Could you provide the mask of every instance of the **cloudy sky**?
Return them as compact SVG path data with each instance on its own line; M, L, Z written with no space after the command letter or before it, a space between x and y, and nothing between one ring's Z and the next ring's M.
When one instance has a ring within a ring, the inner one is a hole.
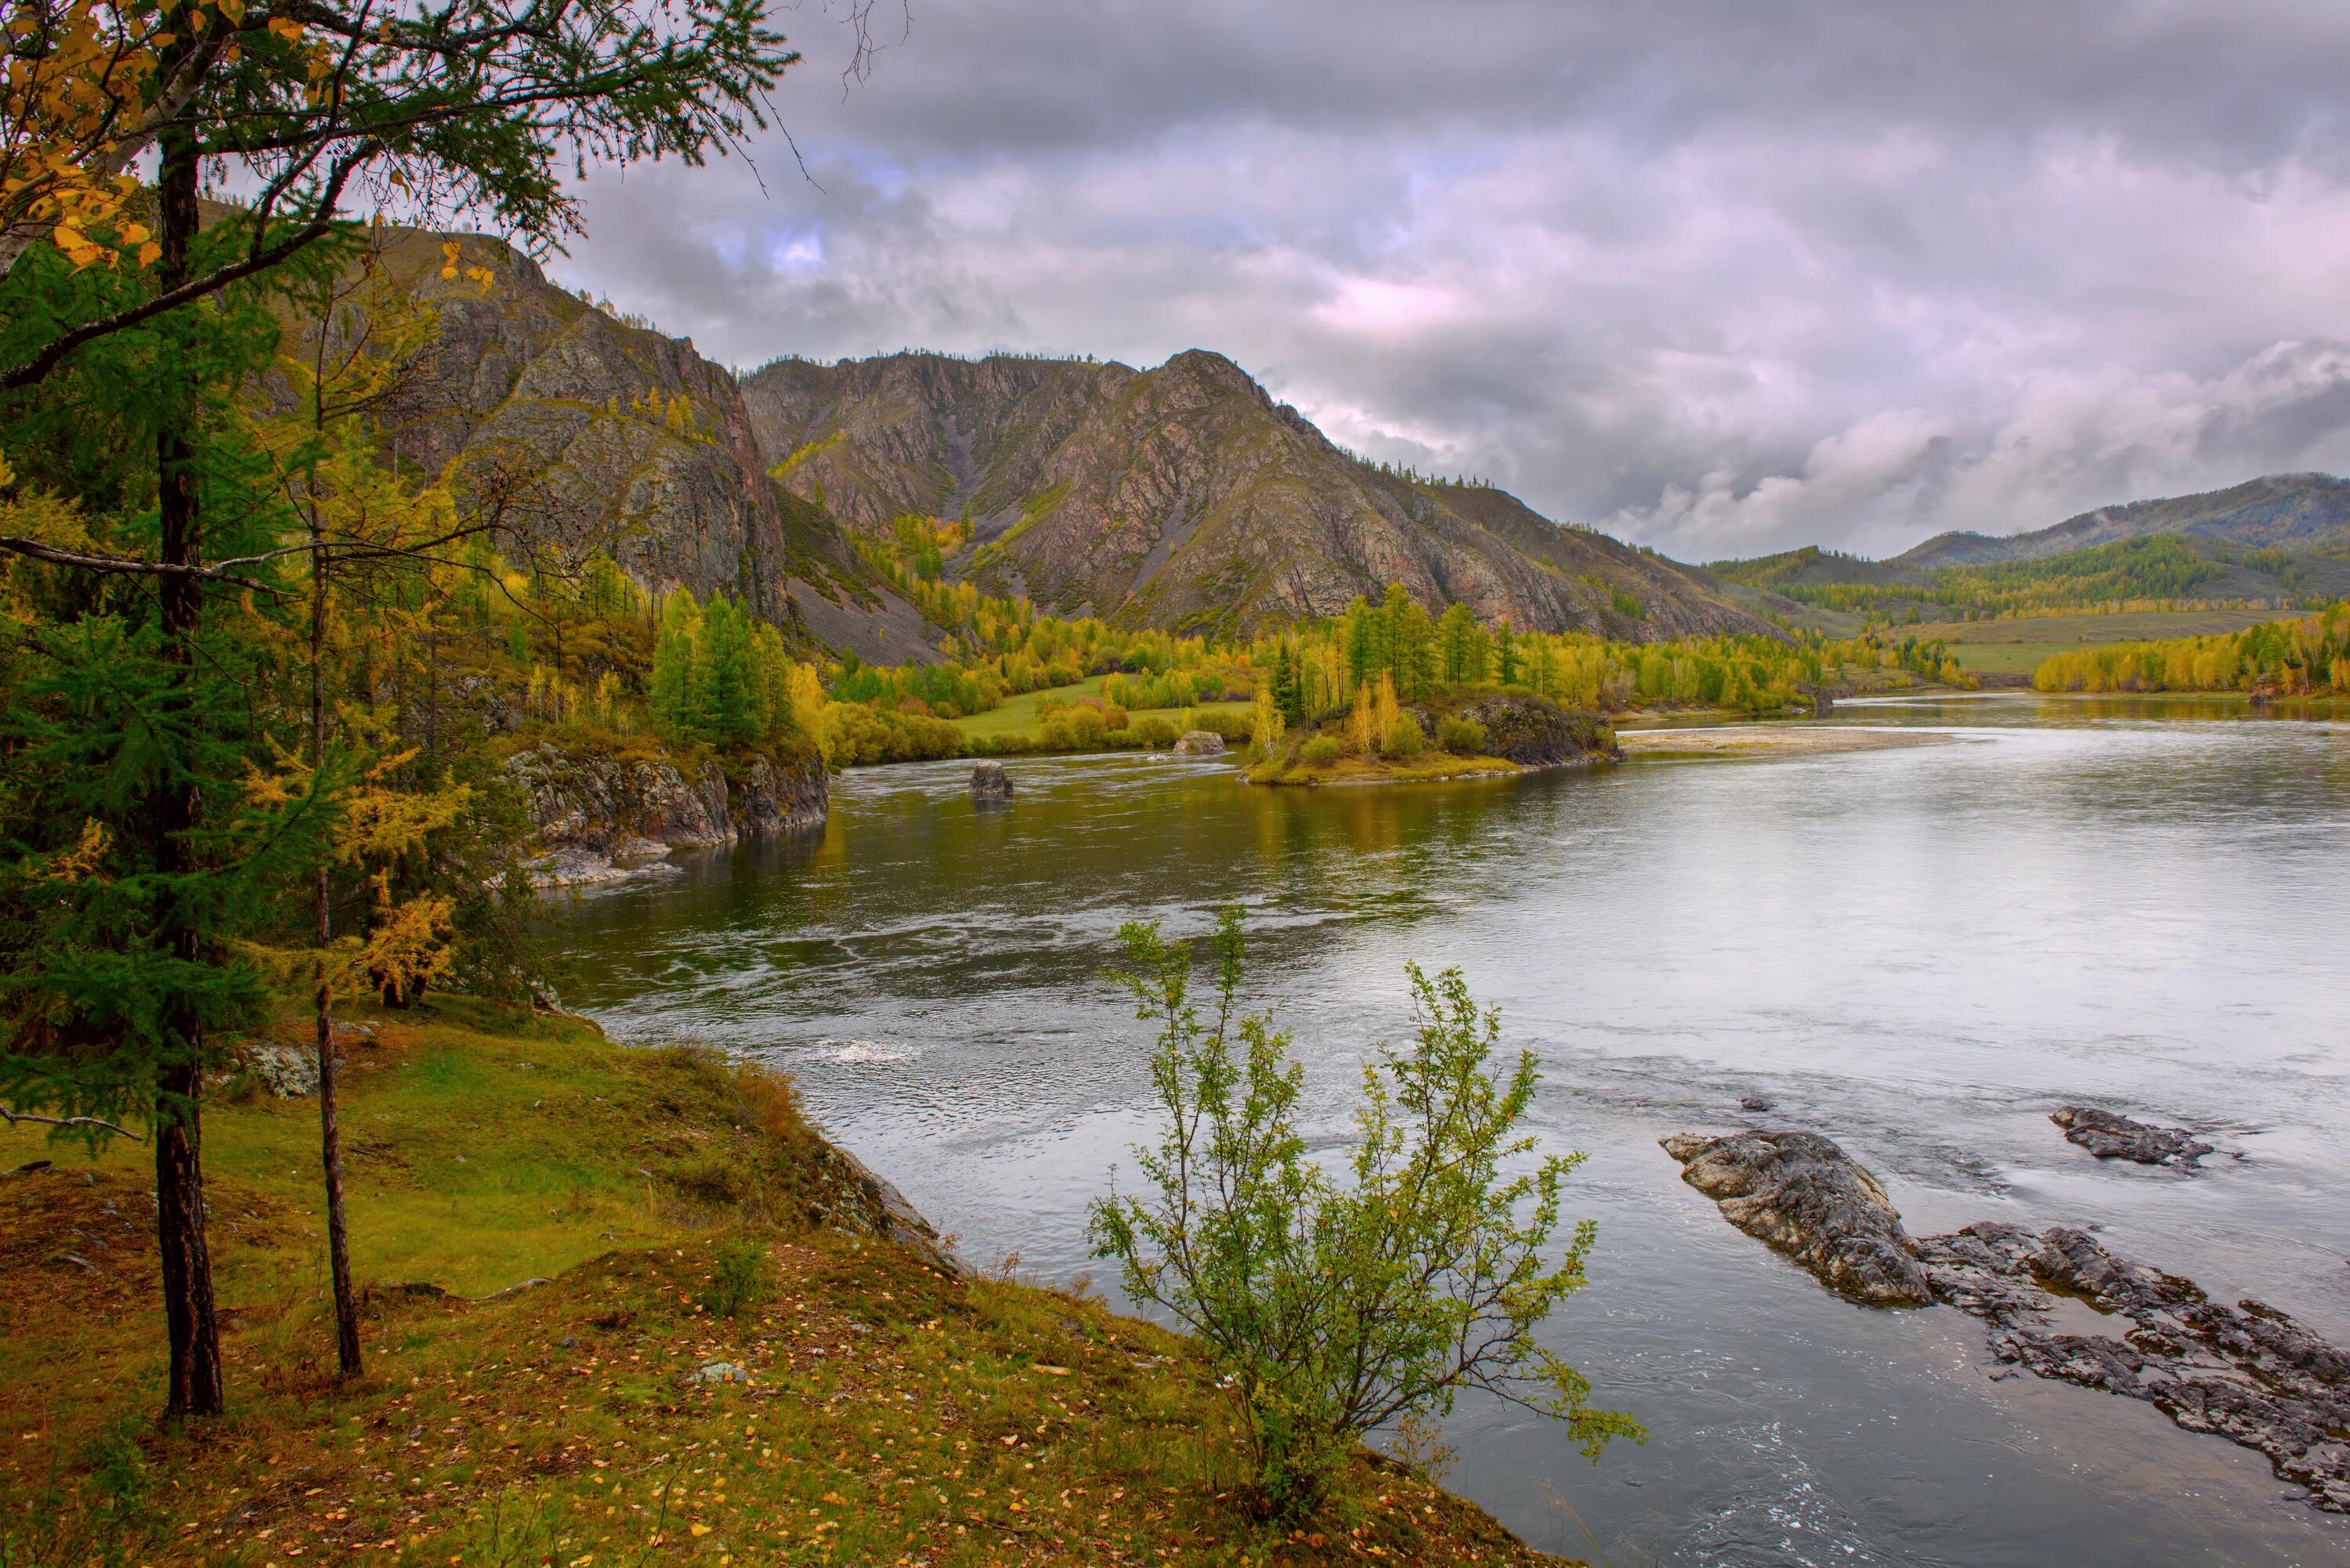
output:
M590 233L551 269L744 369L782 353L829 358L912 348L1086 353L1146 367L1192 346L1221 349L1357 451L1503 482L1543 510L1701 560L1812 542L1887 555L1945 527L2012 533L2106 502L2207 489L2271 471L2350 471L2350 13L2338 0L881 0L874 70L849 84L842 0L806 0L775 15L807 57L776 99L813 182L776 136L744 164L592 175L584 190Z

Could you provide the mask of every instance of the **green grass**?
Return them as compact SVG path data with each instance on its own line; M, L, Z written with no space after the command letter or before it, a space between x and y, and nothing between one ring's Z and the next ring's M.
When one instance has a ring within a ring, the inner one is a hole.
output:
M1005 734L1034 732L1041 725L1040 702L1048 696L1068 703L1081 697L1098 697L1107 676L1095 676L1075 684L1025 693L1007 699L1003 704L990 711L959 718L951 722L968 735L993 737Z
M957 719L951 722L968 736L991 738L1015 733L1035 734L1042 729L1041 702L1047 696L1070 704L1081 698L1099 698L1107 676L1092 676L1080 682L1012 697L994 711ZM1198 703L1194 711L1201 712L1246 712L1251 705L1243 701ZM1130 710L1129 720L1155 714L1179 724L1185 709Z
M367 1293L365 1376L336 1378L316 1175L317 1102L248 1098L208 1106L203 1144L230 1412L215 1421L159 1426L162 1351L146 1148L120 1143L93 1158L21 1126L1 1131L0 1288L0 1565L143 1563L291 1568L323 1558L399 1564L931 1563L1543 1563L1474 1507L1358 1452L1340 1499L1308 1532L1269 1533L1243 1511L1231 1408L1191 1345L1085 1296L996 1279L952 1279L872 1231L869 1204L798 1112L785 1080L691 1050L624 1050L585 1023L438 997L349 1049L344 1103L355 1272L360 1283L440 1289ZM695 1369L719 1361L749 1370L748 1384L695 1382Z

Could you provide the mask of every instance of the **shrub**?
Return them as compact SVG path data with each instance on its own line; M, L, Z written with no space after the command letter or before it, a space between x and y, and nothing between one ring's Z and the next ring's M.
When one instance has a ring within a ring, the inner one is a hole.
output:
M1097 707L1080 705L1049 715L1042 725L1042 740L1045 749L1077 751L1098 749L1107 730L1102 714Z
M1234 1015L1244 954L1239 909L1226 909L1211 938L1216 997L1206 1020L1189 999L1190 953L1146 923L1120 929L1138 1017L1159 1025L1151 1075L1169 1125L1155 1146L1136 1150L1153 1198L1112 1195L1093 1204L1088 1232L1097 1256L1118 1258L1129 1298L1162 1306L1203 1342L1238 1407L1256 1500L1267 1516L1293 1521L1319 1506L1356 1440L1379 1426L1447 1414L1461 1388L1477 1388L1564 1421L1594 1459L1612 1438L1646 1438L1630 1417L1590 1407L1588 1382L1534 1339L1534 1327L1581 1285L1596 1228L1585 1220L1553 1264L1544 1262L1558 1226L1560 1185L1584 1157L1553 1155L1507 1180L1500 1167L1532 1151L1536 1140L1518 1131L1538 1080L1531 1053L1505 1073L1493 1062L1499 1016L1475 1007L1457 970L1430 978L1410 964L1416 1037L1366 1066L1360 1142L1341 1181L1307 1159L1296 1119L1304 1075L1287 1038L1263 1015Z
M1464 716L1455 716L1444 720L1440 727L1439 744L1442 751L1463 756L1481 755L1487 742L1487 735L1483 725L1474 719Z
M719 1246L710 1285L701 1300L705 1310L714 1315L733 1318L762 1303L770 1293L764 1250L747 1241L729 1241Z
M1426 748L1425 733L1416 717L1407 711L1398 716L1379 748L1383 755L1391 760L1407 761L1419 756Z
M964 742L962 732L947 721L910 712L879 711L861 704L834 702L825 708L823 750L833 768L962 755Z
M1305 742L1300 753L1303 761L1309 766L1326 767L1336 763L1344 754L1344 747L1336 737L1326 734L1318 734Z
M1149 714L1134 721L1129 728L1141 745L1156 749L1170 746L1179 736L1179 732L1170 720L1157 714Z

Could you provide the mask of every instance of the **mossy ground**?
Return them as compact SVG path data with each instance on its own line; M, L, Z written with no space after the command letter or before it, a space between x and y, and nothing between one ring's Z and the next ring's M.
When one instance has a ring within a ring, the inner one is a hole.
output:
M145 1149L121 1142L94 1158L20 1127L0 1134L0 1169L50 1159L0 1184L0 1565L118 1563L280 1565L327 1559L421 1564L1340 1563L1544 1563L1469 1504L1365 1453L1339 1500L1309 1529L1269 1532L1242 1509L1227 1407L1187 1344L1082 1296L1001 1280L954 1280L887 1241L840 1229L837 1180L781 1081L688 1051L625 1051L584 1024L437 998L428 1010L375 1019L375 1042L349 1047L345 1115L356 1272L368 1290L367 1376L348 1384L335 1377L316 1173L316 1103L254 1097L209 1108L205 1147L231 1413L174 1429L160 1426L161 1343ZM764 1280L752 1304L721 1316L714 1278L753 1255ZM696 1382L698 1369L721 1362L747 1370L747 1383Z

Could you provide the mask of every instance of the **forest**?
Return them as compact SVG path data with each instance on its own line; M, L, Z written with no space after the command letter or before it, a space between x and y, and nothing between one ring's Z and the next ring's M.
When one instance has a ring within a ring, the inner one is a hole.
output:
M2248 692L2262 696L2350 696L2350 602L2336 601L2312 617L2271 621L2237 634L2150 640L2060 652L2047 659L2033 674L2033 688L2047 692Z

